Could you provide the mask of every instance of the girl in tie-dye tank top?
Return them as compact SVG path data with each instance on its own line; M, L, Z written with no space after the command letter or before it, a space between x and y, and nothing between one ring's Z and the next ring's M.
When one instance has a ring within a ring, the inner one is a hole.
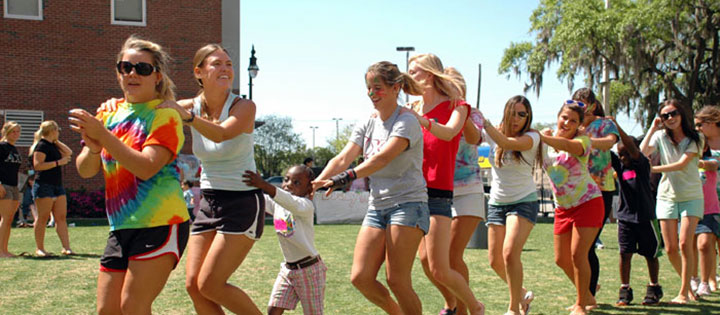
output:
M589 137L579 132L578 129L584 118L584 104L570 100L564 103L558 115L557 132L549 129L541 131L541 139L544 143L545 151L543 165L550 179L556 204L554 228L555 256L556 263L574 283L576 290L576 302L571 308L573 314L586 314L586 307L593 307L596 302L589 289L591 271L588 259L588 254L603 220L603 202L600 189L590 175L587 166L591 146Z

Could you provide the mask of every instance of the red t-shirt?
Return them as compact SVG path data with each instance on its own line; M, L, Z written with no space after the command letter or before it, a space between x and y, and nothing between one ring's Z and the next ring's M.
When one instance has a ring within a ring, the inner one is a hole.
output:
M424 141L423 172L428 188L452 191L456 156L462 131L457 134L449 141L445 141L438 138L424 128L422 129ZM429 112L423 115L424 118L433 120L433 124L439 123L446 124L450 118L454 108L451 105L451 101L446 101L439 104ZM458 106L466 106L469 114L470 105L463 101L458 101Z

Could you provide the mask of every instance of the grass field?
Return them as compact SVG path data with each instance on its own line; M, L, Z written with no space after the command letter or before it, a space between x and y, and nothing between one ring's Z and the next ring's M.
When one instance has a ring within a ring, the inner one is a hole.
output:
M70 228L72 247L79 254L71 257L38 258L26 257L0 260L0 314L94 314L96 281L100 256L105 244L108 226ZM328 267L325 303L327 314L380 314L381 310L368 302L349 282L352 252L359 225L322 225L316 227L316 244ZM526 287L534 291L536 298L532 305L532 314L567 314L564 308L574 303L574 288L553 261L552 224L544 223L536 226L532 233L523 253ZM592 314L720 314L720 292L701 301L682 306L663 304L652 307L636 305L620 308L614 306L619 285L616 225L611 224L606 227L602 237L606 247L598 252L601 263L601 289L596 297L601 306ZM266 229L266 233L249 254L247 259L231 278L231 282L244 289L264 312L282 257L275 234ZM503 314L507 306L507 287L492 271L487 260L487 250L467 249L465 258L471 270L471 287L479 299L485 303L489 314ZM194 314L191 302L184 289L184 258L153 305L154 314ZM422 301L425 314L437 314L443 304L440 294L425 277L417 260L413 268L414 286ZM633 261L632 285L635 292L635 302L640 302L643 298L648 277L644 259L636 256ZM666 257L661 257L661 280L665 293L664 301L669 301L679 290L679 277L672 271ZM17 253L34 250L32 230L13 228L10 242L10 251ZM53 228L47 232L46 249L57 254L61 249ZM303 314L300 307L287 314Z

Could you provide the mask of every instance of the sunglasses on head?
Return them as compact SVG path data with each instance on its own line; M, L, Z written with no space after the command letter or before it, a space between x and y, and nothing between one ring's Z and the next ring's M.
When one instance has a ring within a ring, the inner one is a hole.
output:
M117 72L124 74L130 74L134 67L137 74L143 76L148 76L158 69L149 63L141 62L134 64L128 61L121 61L117 63Z
M679 116L679 112L676 110L671 111L666 113L662 113L658 116L660 116L662 120L667 120L673 117Z
M580 101L571 100L567 100L566 99L565 104L570 105L575 104L579 106L580 107L584 108L586 105L586 104Z

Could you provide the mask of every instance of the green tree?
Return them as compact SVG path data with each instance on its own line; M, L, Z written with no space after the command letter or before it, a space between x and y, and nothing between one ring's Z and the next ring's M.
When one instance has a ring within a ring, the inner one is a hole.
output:
M271 115L260 117L258 120L264 121L264 125L255 130L254 136L255 142L255 159L258 171L265 177L272 176L281 176L283 171L290 166L302 163L302 160L309 154L302 139L299 134L293 132L292 120L288 117L284 117Z
M718 46L718 31L720 27L720 1L712 0L612 0L610 9L606 10L602 0L542 0L532 14L530 32L535 35L534 41L512 43L505 51L499 70L500 74L527 76L525 91L533 90L538 96L541 91L545 69L556 62L559 66L556 75L562 81L566 81L571 91L576 74L584 74L587 86L599 92L603 60L605 57L613 80L610 86L610 102L611 115L620 110L633 115L647 127L657 113L657 104L664 98L674 98L697 107L706 104L717 104L720 100L720 50Z
M353 130L354 125L346 125L340 132L337 138L333 138L328 141L328 148L333 152L333 156L341 152L348 142Z

